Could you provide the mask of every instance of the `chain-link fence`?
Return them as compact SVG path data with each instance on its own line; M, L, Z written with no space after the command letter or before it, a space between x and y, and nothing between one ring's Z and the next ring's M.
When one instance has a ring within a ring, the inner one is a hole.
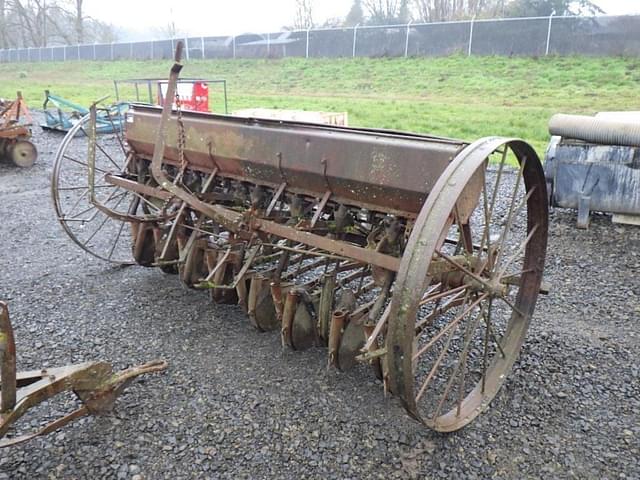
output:
M329 57L380 57L439 56L461 53L468 55L510 55L533 56L577 54L611 56L640 56L640 15L635 16L547 17L483 20L383 26L358 26L347 28L323 29L229 36L195 37L184 38L188 58L196 59L236 58ZM147 60L172 58L176 39L139 42L27 48L0 50L0 62L24 62L90 60Z

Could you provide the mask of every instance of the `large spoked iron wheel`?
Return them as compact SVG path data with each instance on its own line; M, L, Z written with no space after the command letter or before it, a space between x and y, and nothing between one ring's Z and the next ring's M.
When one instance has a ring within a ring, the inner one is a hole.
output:
M132 254L132 229L130 223L108 215L99 209L90 200L88 173L89 129L90 115L81 118L66 135L60 145L56 154L52 178L51 191L58 220L69 237L85 251L98 258L116 264L135 264ZM121 132L99 134L96 138L95 179L95 195L98 202L109 209L123 215L135 215L139 210L145 213L157 213L160 209L156 204L139 195L109 183L105 179L107 174L127 176L137 180L137 175L131 171L136 167L128 165L129 158L126 143ZM113 125L120 120L114 118Z
M437 431L454 431L466 425L485 409L501 387L523 344L540 288L546 251L548 216L545 180L540 162L534 150L522 141L497 138L487 138L474 143L461 152L443 174L430 194L414 226L398 274L391 303L387 336L389 387L400 398L411 415Z

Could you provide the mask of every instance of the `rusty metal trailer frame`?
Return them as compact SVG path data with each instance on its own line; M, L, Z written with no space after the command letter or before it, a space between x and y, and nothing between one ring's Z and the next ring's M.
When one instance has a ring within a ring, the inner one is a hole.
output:
M0 106L0 161L4 158L13 162L16 166L23 167L31 167L37 158L37 151L34 145L30 142L31 134L31 119L29 111L20 91L18 91L15 100L7 102L5 106Z

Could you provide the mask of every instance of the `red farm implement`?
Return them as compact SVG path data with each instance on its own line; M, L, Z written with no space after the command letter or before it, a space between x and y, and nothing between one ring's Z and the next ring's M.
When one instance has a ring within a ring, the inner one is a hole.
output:
M32 121L26 104L20 92L18 92L15 100L0 103L0 159L11 161L17 166L22 167L29 167L33 165L37 157L37 152L36 148L30 140L31 134L30 126Z

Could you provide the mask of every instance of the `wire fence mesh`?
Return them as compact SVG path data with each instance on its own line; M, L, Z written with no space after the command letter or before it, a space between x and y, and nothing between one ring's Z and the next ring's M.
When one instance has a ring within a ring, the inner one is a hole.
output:
M119 43L8 49L0 50L0 62L27 62L93 60L144 60L172 58L175 45L179 39L185 42L187 54L190 59L316 57L367 57L442 56L458 53L470 55L504 55L533 56L556 55L640 56L640 15L624 16L507 18L421 24L378 26L358 26L346 28L322 29L227 36L193 37L174 39Z

